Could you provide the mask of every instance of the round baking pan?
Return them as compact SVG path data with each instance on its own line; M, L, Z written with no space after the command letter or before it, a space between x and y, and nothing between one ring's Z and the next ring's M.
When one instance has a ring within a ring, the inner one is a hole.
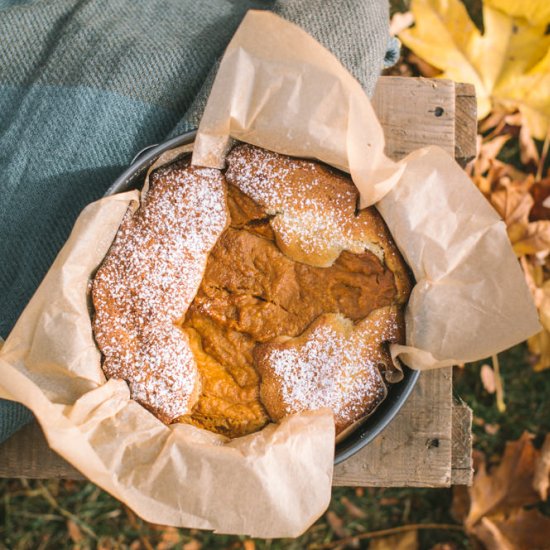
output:
M390 386L387 397L370 417L336 444L335 455L335 464L341 463L364 447L383 431L396 415L408 398L417 381L420 372L405 368L403 381ZM152 145L142 150L135 156L130 165L119 177L107 191L106 196L142 187L144 177L147 170L161 154L173 148L192 143L195 138L196 132L188 132L157 145Z

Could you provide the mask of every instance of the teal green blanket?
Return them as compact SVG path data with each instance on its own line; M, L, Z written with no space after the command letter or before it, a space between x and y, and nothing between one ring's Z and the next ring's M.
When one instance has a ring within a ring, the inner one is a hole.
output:
M338 56L370 95L384 62L395 58L395 47L388 48L388 0L149 0L141 3L130 0L42 0L34 1L0 0L0 335L5 339L70 232L73 222L86 204L99 198L141 148L196 127L215 71L215 64L248 8L271 9L300 25ZM0 400L0 442L33 417L29 411L18 404Z

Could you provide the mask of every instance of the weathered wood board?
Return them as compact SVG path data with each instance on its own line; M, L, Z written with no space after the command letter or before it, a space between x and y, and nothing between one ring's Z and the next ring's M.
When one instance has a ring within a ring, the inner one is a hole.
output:
M453 484L471 484L471 412L466 406L453 403L451 369L441 369L422 374L410 398L398 415L379 437L360 452L334 469L334 485L369 486L415 486L444 487ZM437 145L452 155L463 165L474 157L476 132L475 96L472 86L434 79L395 77L381 77L373 99L373 106L384 128L386 136L386 154L397 161L419 147ZM0 477L60 478L82 478L80 473L49 449L39 426L35 422L21 430L0 446Z

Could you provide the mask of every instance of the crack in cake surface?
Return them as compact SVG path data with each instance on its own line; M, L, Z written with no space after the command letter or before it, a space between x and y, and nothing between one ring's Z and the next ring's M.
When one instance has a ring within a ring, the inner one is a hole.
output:
M227 173L230 225L211 252L201 286L181 326L191 334L197 334L201 344L201 352L232 376L234 388L259 388L258 364L255 358L258 348L265 344L298 338L319 318L325 319L327 314L339 315L358 323L373 311L403 301L408 280L397 289L394 273L373 253L363 247L359 254L340 249L342 243L339 237L331 243L338 252L328 266L325 256L320 267L318 256L312 264L299 261L302 245L298 254L293 254L291 247L280 247L280 233L276 221L285 211L289 199L288 188L293 189L292 172L303 163L305 173L313 178L305 192L321 191L316 199L318 207L324 206L332 223L343 223L332 210L342 207L345 218L351 218L355 238L366 240L366 235L384 244L380 246L386 259L399 254L389 245L389 234L377 212L373 208L356 215L357 192L349 179L336 176L337 189L330 188L336 177L332 171L322 171L306 161L284 158L291 166L282 172L285 180L274 186L272 179L281 177L281 170L267 174L265 160L253 165L262 167L260 177L251 173L249 162L243 164L233 151L230 155ZM206 391L200 398L195 412L179 420L234 436L255 431L269 420L263 407L239 423L236 419L229 427L226 422L218 429L215 420L223 417L223 409L231 404L219 402L220 409L210 416L205 415L201 400L213 395ZM363 350L361 371L365 374L362 387L374 400L369 403L356 401L355 406L367 414L385 395L385 386L377 367L363 361L366 346L356 346ZM402 316L401 308L392 310L393 327L401 327L386 335L388 341L402 338L402 328L398 321ZM378 350L376 356L388 369L392 360L387 352ZM242 146L235 151L247 153L255 148ZM342 193L346 200L336 200L334 191ZM263 400L257 392L254 402L261 405ZM238 172L241 166L246 166L245 174ZM368 334L363 330L362 337L368 342ZM274 154L266 152L272 162ZM348 421L356 416L347 414ZM370 342L371 351L377 346ZM334 257L334 249L327 252ZM310 199L305 208L315 201Z

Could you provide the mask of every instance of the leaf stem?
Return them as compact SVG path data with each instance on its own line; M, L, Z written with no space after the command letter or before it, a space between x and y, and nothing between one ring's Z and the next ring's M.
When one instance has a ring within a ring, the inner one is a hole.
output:
M502 381L500 373L500 367L498 357L498 353L492 356L493 369L495 374L496 403L497 408L500 413L504 413L506 410L506 405L504 399L504 390Z
M543 176L543 171L547 156L549 151L550 145L550 123L544 142L541 154L537 168L535 179L536 182L540 182Z

